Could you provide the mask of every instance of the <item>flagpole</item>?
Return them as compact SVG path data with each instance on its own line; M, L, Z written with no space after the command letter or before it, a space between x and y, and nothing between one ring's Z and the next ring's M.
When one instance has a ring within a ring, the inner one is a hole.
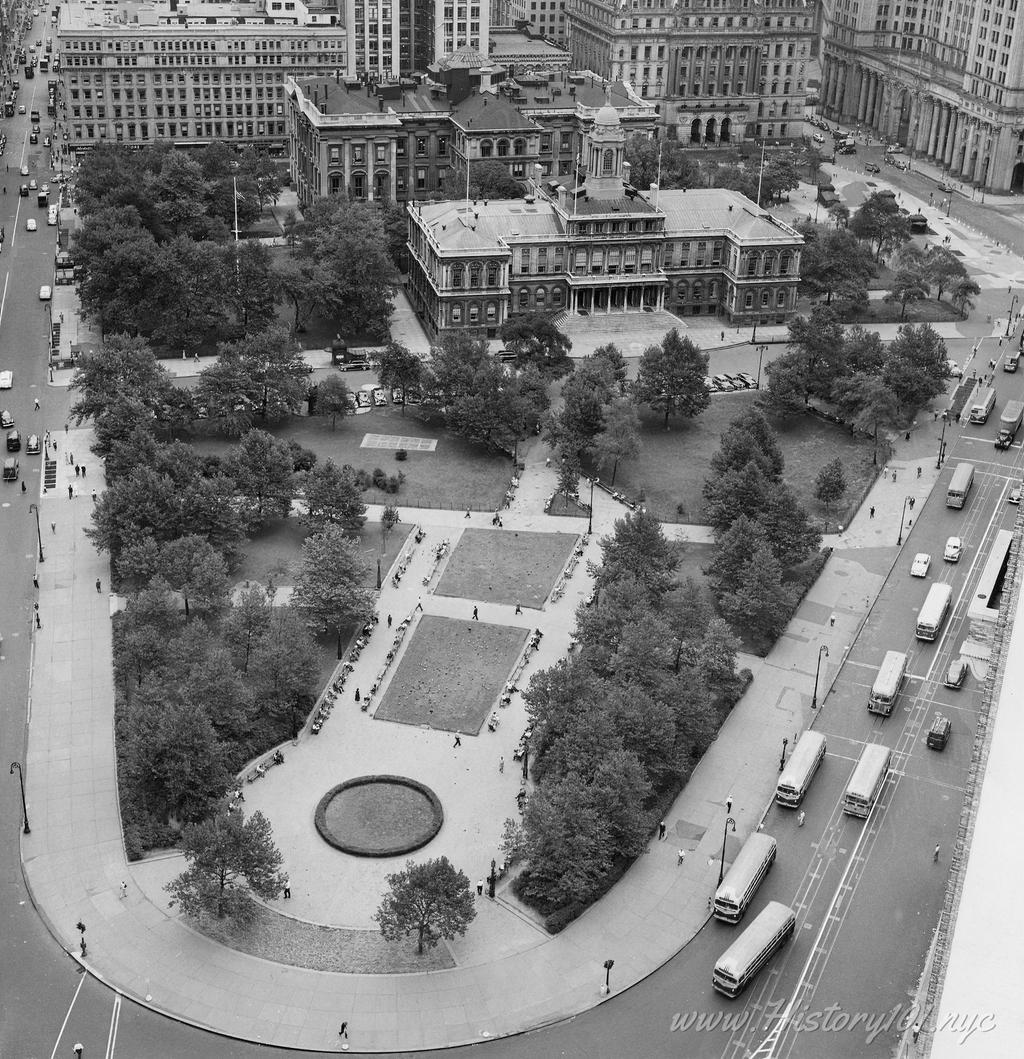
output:
M659 208L660 196L660 188L662 161L662 144L659 140L659 148L657 174L657 178L654 208Z
M761 206L760 202L762 187L765 147L765 142L762 138L761 156L759 170L757 198L757 204L760 209Z
M578 152L575 162L574 179L573 215L577 212L578 189L579 183L579 170L580 156Z

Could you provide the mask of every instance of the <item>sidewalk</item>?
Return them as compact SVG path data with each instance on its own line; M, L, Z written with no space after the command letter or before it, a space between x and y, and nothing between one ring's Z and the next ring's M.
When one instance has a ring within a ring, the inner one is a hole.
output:
M41 499L46 563L39 567L41 630L36 631L27 778L32 833L22 839L25 871L34 901L61 945L78 958L78 920L86 923L87 969L139 1002L185 1021L229 1035L280 1046L337 1051L337 1025L348 1020L353 1050L390 1051L464 1044L528 1029L601 1003L602 961L614 957L616 991L642 979L674 955L702 927L715 885L725 797L731 796L738 831L728 839L727 858L731 860L770 802L777 776L777 747L807 725L818 639L850 644L896 555L892 540L908 487L923 501L936 476L930 422L897 445L898 484L880 479L852 523L832 544L837 550L768 659L750 661L756 677L667 817L669 841L654 842L615 889L563 933L551 938L528 926L511 904L487 902L466 937L449 947L455 968L423 974L361 976L325 973L269 963L214 944L169 913L160 885L181 859L125 864L116 799L107 569L83 535L92 504L84 496L68 501L64 448L85 454L89 438L83 430L60 438L59 486ZM538 503L554 489L555 475L540 444L532 449L516 501L503 516L505 530L585 531L585 520L546 517ZM590 585L582 562L562 601L526 615L525 624L544 628L544 641L533 666L548 666L567 650L576 604ZM319 735L341 756L351 742L349 763L364 772L368 754L377 756L372 719L340 711ZM459 533L467 525L489 528L490 514L415 510L401 511L403 519L425 526L429 541ZM303 770L287 765L250 791L272 809L275 823ZM594 530L586 559L597 558L596 537L626 510L603 493L595 493ZM401 593L386 585L381 610L412 609L419 588L415 578ZM503 742L481 740L465 767L492 769ZM462 848L478 847L469 870L479 871L494 838L469 833ZM322 890L322 877L289 863L294 888ZM466 604L426 593L425 608L439 614ZM394 762L408 771L425 746L412 740ZM515 741L518 704L507 710L498 737ZM823 702L843 654L836 649L823 676ZM671 534L706 538L706 527L672 527ZM99 468L89 466L88 487L101 482ZM298 832L309 822L288 805ZM288 755L305 763L307 742ZM130 883L127 899L119 898L122 879ZM494 607L493 620L514 620ZM691 854L677 867L678 847ZM923 478L910 477L920 463Z

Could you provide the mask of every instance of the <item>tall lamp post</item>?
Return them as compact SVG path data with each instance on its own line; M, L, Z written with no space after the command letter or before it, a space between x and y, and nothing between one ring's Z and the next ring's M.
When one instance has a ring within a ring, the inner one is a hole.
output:
M758 364L755 388L759 390L760 388L760 382L763 356L767 349L768 348L766 344L761 344L756 347L758 354Z
M594 492L595 486L599 480L596 476L590 478L590 503L588 515L588 535L592 534L592 524L594 497Z
M736 825L735 821L730 815L733 801L730 796L726 802L726 808L727 814L724 826L723 838L720 862L720 871L717 885L721 885L724 874L724 860L727 836L730 829L735 833Z
M821 661L822 657L829 657L829 650L827 645L821 645L819 649L816 670L813 694L811 706L812 710L817 709L817 700Z
M788 737L784 737L782 743L782 749L780 758L779 769L780 774L784 770L786 757L786 752L788 745Z
M905 522L907 505L912 498L910 496L906 496L903 504L903 508L901 516L901 524L897 544L898 546L902 545L902 535Z
M610 991L610 971L614 965L614 960L608 959L604 961L603 966L606 972L606 979L604 985L604 993L607 995Z
M1008 312L1007 328L1005 334L1007 337L1011 335L1013 328L1013 314L1015 305L1018 300L1018 295L1014 294L1011 300Z
M27 835L31 833L27 811L23 774L21 765L17 760L11 763L9 774L12 776L17 768L19 778L24 821L23 828L23 833Z
M948 419L948 412L944 411L941 417L942 421L942 425L940 437L936 469L941 469L945 447L944 434Z
M34 512L35 516L37 532L38 552L38 561L42 564L45 560L41 538L39 509L36 503L30 503L29 508L30 512Z

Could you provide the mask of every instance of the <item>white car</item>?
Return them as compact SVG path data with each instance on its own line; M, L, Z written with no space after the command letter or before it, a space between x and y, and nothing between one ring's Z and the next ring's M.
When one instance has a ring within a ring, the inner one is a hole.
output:
M756 388L756 379L747 372L737 372L737 377L743 381L748 388Z
M21 176L29 176L29 170L28 166L23 164L20 169ZM24 108L22 108L22 113L24 113Z
M1015 505L1019 505L1021 501L1022 485L1019 484L1013 488L1007 497L1007 502Z
M9 370L0 371L0 390L8 390L13 388L13 372Z
M37 230L37 221L33 218L28 218L26 221L26 231L33 232Z
M947 361L947 367L952 378L961 378L963 375L963 370L960 364L955 360L950 357Z
M952 536L947 539L944 552L944 560L950 562L959 562L963 552L963 543L961 538L956 536Z
M915 555L910 572L913 577L926 577L930 568L931 558L930 554L926 553L919 553Z
M820 133L815 133L812 137L813 142L819 144L824 144L825 140L824 136Z
M39 299L46 301L50 300L52 296L52 288L48 285L42 285L39 290Z

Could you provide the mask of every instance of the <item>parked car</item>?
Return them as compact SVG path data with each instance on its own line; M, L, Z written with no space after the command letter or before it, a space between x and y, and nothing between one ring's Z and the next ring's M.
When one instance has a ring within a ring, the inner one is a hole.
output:
M881 172L880 167L876 163L872 162L868 162L865 166L865 172L868 173L877 174Z
M946 747L951 731L951 721L940 713L936 713L934 717L926 738L926 745L930 748L941 751Z
M16 430L12 430L8 432L6 439L6 447L8 452L16 452L21 450L22 444L20 433Z
M3 481L17 481L19 476L19 462L17 458L12 457L5 459L3 467Z
M946 687L958 689L962 686L966 676L968 667L966 662L962 658L957 658L950 664L943 682Z
M32 455L39 454L40 450L40 442L38 434L32 434L27 438L26 449L26 453Z
M12 389L13 385L13 372L9 370L0 371L0 390L7 389Z
M705 376L704 381L705 388L709 391L713 392L716 388L714 381L711 376Z
M812 139L814 143L819 144L824 144L825 138L820 132L813 134Z
M723 374L719 374L713 377L713 380L719 390L728 392L732 391L736 388L729 378Z
M396 405L401 405L405 403L404 393L402 387L396 387L392 387L391 394L391 402Z
M33 232L37 231L37 221L33 218L28 218L26 221L26 231Z
M39 290L39 299L46 301L50 300L52 296L52 288L48 285L42 285Z
M931 558L930 554L926 553L918 553L914 559L910 570L911 576L918 577L926 577L930 568Z
M948 562L959 562L963 553L963 542L961 538L957 536L952 536L947 539L944 552L944 560Z
M1007 498L1007 502L1015 505L1019 505L1021 500L1022 486L1018 483L1010 492Z
M7 409L3 409L0 413L0 429L8 429L14 426L14 418L11 412Z
M36 179L33 178L29 180L29 191L37 191L38 187Z
M740 372L736 374L745 384L749 388L756 388L757 384L756 379L747 372Z
M963 370L960 364L955 360L950 357L947 361L947 367L952 378L961 378L963 375Z
M952 194L955 190L955 189L950 183L942 181L938 185L938 189L940 192Z

